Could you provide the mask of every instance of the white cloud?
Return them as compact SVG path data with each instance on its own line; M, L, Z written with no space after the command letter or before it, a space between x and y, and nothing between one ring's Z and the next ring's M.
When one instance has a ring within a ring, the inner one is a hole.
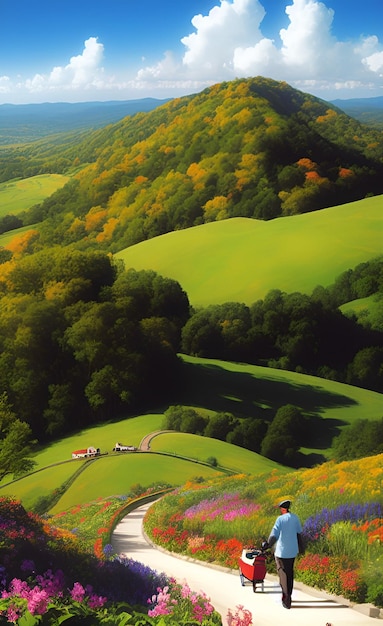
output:
M288 28L280 30L280 36L283 44L281 50L282 60L286 67L302 68L305 73L316 72L318 67L323 63L323 53L333 48L336 43L330 32L334 12L323 4L313 0L295 0L292 5L285 8L290 21Z
M213 7L207 15L195 15L191 21L195 31L180 40L186 49L180 66L174 59L171 65L164 60L151 68L147 67L140 74L140 78L148 84L153 80L173 80L174 85L188 80L201 81L200 85L241 77L263 75L279 80L284 80L297 87L318 94L332 92L332 98L344 90L342 97L350 97L358 90L382 91L383 47L376 36L362 38L358 42L338 41L332 32L334 13L329 1L325 3L318 0L292 0L285 10L289 20L288 28L280 29L278 40L272 40L262 35L262 22L266 12L260 0L219 0L219 4Z
M76 56L71 57L69 63L65 66L55 66L48 75L36 74L31 78L25 81L25 88L32 93L36 92L75 91L79 89L87 89L97 87L106 87L103 78L103 69L101 65L103 57L104 46L94 37L90 37L84 43L84 47L82 53Z
M381 52L376 52L364 58L363 61L368 68L379 75L379 76L383 76L383 51L379 51Z
M95 37L88 37L81 54L72 57L66 65L56 66L47 74L36 73L31 79L14 81L6 76L0 77L0 93L19 93L24 100L28 94L35 99L86 99L102 97L108 100L109 94L126 98L150 96L159 97L177 96L199 91L208 85L233 78L261 75L288 82L293 86L328 99L383 93L383 46L376 36L362 37L357 41L340 41L332 34L334 12L331 8L331 0L286 0L285 12L290 23L271 39L263 35L262 28L265 11L261 0L211 0L215 4L206 15L197 14L190 20L194 30L180 39L184 47L184 54L179 58L170 51L165 52L158 62L115 76L110 75L103 69L104 45Z
M214 6L207 16L197 15L192 20L192 24L197 31L180 40L187 49L183 57L183 64L190 72L214 79L221 76L226 77L234 71L234 59L235 51L240 43L243 48L261 40L262 36L259 26L266 12L258 0L235 0L231 3L226 0L221 0L220 6Z
M11 81L9 77L4 75L5 76L0 76L0 93L4 93L2 94L9 93L11 90Z

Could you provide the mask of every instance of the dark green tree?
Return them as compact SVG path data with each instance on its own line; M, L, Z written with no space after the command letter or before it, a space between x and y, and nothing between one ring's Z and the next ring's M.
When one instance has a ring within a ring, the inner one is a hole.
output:
M353 424L344 428L340 434L334 439L332 444L334 457L337 462L356 459L383 453L383 417L380 421L359 420Z
M34 461L28 457L31 451L31 439L32 433L28 424L18 419L12 409L7 397L6 393L0 394L0 481L7 475L12 474L16 477L32 470L35 465Z
M204 436L209 437L225 441L229 433L238 425L238 421L232 414L224 412L220 412L222 413L217 413L210 417L205 429Z
M307 425L305 418L299 408L293 405L288 404L279 408L268 428L267 433L262 442L261 451L262 455L284 464L294 466L297 453L305 438Z

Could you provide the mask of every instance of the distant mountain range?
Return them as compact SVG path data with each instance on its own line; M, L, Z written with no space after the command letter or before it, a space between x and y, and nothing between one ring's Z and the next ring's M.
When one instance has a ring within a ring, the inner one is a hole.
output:
M378 125L379 126L383 126L383 96L377 96L379 97L365 98L339 99L331 101L331 103L342 110L349 115L362 122L362 123Z
M96 129L118 121L127 116L140 112L148 112L169 101L169 99L144 98L120 101L96 101L73 103L60 102L56 103L26 104L0 104L0 145L29 142L49 135L77 130ZM372 98L338 99L329 102L361 122L369 124L383 125L383 96Z
M32 141L53 134L83 129L99 128L118 121L129 115L139 112L147 112L152 110L168 101L152 98L121 101L66 103L62 102L57 103L23 104L16 105L10 104L0 105L0 144L21 143Z

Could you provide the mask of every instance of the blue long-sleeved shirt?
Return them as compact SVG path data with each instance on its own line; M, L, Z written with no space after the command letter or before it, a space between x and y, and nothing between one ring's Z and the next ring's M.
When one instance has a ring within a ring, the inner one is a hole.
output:
M302 532L301 522L296 514L288 512L279 516L276 520L269 537L269 543L274 543L272 539L274 537L277 541L274 555L280 558L295 558L299 551L297 535Z

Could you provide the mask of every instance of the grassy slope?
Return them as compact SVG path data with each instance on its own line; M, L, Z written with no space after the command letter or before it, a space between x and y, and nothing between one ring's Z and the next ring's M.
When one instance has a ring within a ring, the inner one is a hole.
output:
M207 224L171 233L143 242L119 252L115 257L124 259L127 268L152 269L179 282L194 306L202 306L230 301L238 301L250 304L263 297L271 289L277 288L287 292L300 291L309 294L316 285L328 286L344 271L380 254L382 250L383 224L382 215L383 195L303 215L280 218L267 222L243 218L236 218Z
M96 499L113 495L123 495L129 493L132 486L138 483L144 487L155 483L159 485L166 483L176 486L182 485L194 476L201 476L208 478L216 477L221 474L211 467L200 465L181 459L145 453L136 453L129 455L115 455L99 459L88 466L86 470L80 474L74 483L66 492L51 512L54 513L65 510L79 503L85 503Z
M381 294L375 294L365 298L356 299L341 306L340 309L344 315L349 316L355 315L360 323L368 325L372 328L377 330L381 330L383 323L383 315L382 298Z
M178 433L162 433L155 437L151 444L151 450L165 452L172 454L177 454L191 458L205 460L205 461L210 457L215 457L220 466L226 467L239 473L257 474L274 470L277 466L276 463L255 453L221 441L209 439L198 435ZM291 471L289 468L278 466L283 473Z
M113 494L123 494L128 492L133 484L139 483L145 487L157 481L179 486L195 476L211 477L220 474L213 468L186 460L143 453L116 455L111 453L116 441L138 446L144 436L161 428L163 413L144 415L116 422L93 427L54 443L38 452L35 457L38 471L15 482L3 485L0 489L0 495L15 495L28 508L41 496L47 495L73 476L82 466L85 470L78 476L52 511L56 512L64 510L77 504ZM291 471L267 459L248 451L220 441L186 434L174 435L179 438L179 455L205 463L208 457L214 456L222 466L242 473L262 473L279 467L284 471ZM102 452L110 453L91 463L79 460L70 460L72 450L90 445L100 446ZM169 451L168 435L154 438L153 451L174 452L174 447ZM190 438L194 441L191 447ZM189 453L192 446L193 454Z
M331 456L331 440L341 427L360 418L381 419L383 398L381 394L331 381L286 371L184 356L186 367L186 386L177 402L211 411L229 411L240 417L260 417L271 420L277 407L289 403L298 405L313 421L314 443L301 451ZM3 484L0 495L16 495L28 508L39 496L48 494L74 474L85 462L70 460L71 452L78 448L93 445L110 454L84 466L86 471L79 475L54 510L60 511L95 498L124 493L135 483L147 486L158 480L180 485L194 476L210 476L215 474L215 469L171 457L143 454L110 455L116 441L138 446L145 435L160 430L164 414L158 412L91 427L44 448L36 454L37 467L43 470L11 484ZM211 456L215 457L220 465L244 473L263 473L280 466L251 452L220 441L191 435L165 433L154 438L150 449L172 454L176 451L181 455L204 462Z
M189 365L186 370L187 377L184 391L182 393L182 402L208 408L215 411L227 411L238 416L255 417L271 420L279 406L293 404L300 407L313 423L313 441L302 451L320 453L330 458L332 438L340 432L340 428L361 418L375 420L382 418L383 395L372 391L312 376L281 370L257 366L183 356L183 360Z
M11 242L14 237L18 237L22 235L28 231L33 230L38 228L38 225L29 225L24 227L10 231L0 235L0 247L7 247L7 245Z
M70 177L57 174L44 174L25 179L15 180L8 181L0 184L0 216L8 214L16 214L40 202L51 195L58 189L63 187Z
M68 461L67 463L63 463L28 475L14 482L8 484L4 481L4 486L0 488L0 496L12 496L21 501L26 508L30 508L41 496L47 496L64 483L70 479L78 468L77 463Z

